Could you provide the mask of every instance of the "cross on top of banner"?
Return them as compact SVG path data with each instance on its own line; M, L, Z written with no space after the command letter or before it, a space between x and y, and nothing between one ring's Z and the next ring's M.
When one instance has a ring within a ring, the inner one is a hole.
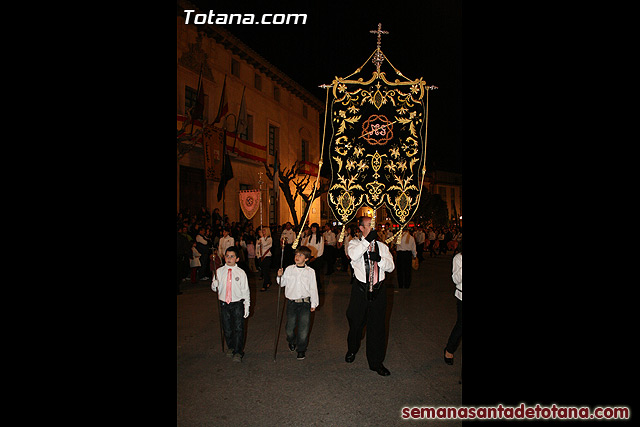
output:
M376 64L377 69L378 73L380 70L380 66L383 61L383 55L381 51L381 34L389 34L389 31L381 31L381 23L378 23L378 30L371 30L370 33L377 34L377 47L374 59L371 61Z

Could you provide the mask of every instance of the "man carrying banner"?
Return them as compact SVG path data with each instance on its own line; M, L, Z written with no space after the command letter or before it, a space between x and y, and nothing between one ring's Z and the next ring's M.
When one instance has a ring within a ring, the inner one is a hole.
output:
M356 280L352 285L351 297L346 315L349 323L348 344L348 351L345 357L347 363L352 363L360 346L363 328L367 325L366 352L369 368L383 376L391 375L389 370L382 365L385 357L386 313L386 285L384 284L385 274L393 271L395 267L392 256L387 245L377 239L377 231L371 228L371 217L360 217L357 222L363 237L350 240L348 250Z

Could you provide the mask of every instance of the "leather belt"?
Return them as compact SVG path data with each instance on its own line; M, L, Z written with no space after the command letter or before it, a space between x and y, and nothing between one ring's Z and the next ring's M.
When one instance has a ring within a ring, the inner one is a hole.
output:
M302 298L293 300L290 299L289 301L295 302L298 303L306 302L310 302L310 297L304 297L306 298Z
M359 289L366 293L368 293L369 285L357 279L355 279L355 283L356 281ZM381 286L384 282L384 280L382 280L377 283L377 284L373 286L373 290L375 291L379 290Z
M368 301L374 301L377 297L380 290L381 285L384 283L384 279L383 281L379 281L376 285L373 286L373 291L371 292L368 291L369 287L368 284L367 284L356 279L358 289L364 293Z

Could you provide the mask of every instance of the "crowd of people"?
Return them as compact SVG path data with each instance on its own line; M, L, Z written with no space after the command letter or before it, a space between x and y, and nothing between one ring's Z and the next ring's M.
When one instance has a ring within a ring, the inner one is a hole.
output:
M294 263L294 253L292 246L298 234L290 222L280 225L273 224L255 227L251 221L230 222L227 216L223 218L216 207L211 214L204 206L197 212L184 211L177 214L177 230L189 243L189 249L181 258L182 266L179 270L178 289L182 280L189 280L193 283L203 280L212 280L214 270L224 264L224 250L233 244L239 248L238 266L248 273L260 274L262 282L261 292L268 290L272 283L272 271L280 268L280 258L284 268ZM404 228L400 241L396 237L387 244L399 267L399 287L409 287L411 280L411 263L415 257L421 263L428 252L430 258L448 253L454 255L462 238L462 227L455 225L435 227L430 224ZM347 252L348 242L361 234L355 222L346 226L342 242L338 242L342 227L331 222L321 226L316 223L304 226L299 243L310 248L312 252L308 265L315 270L319 290L324 286L324 276L333 274L335 270L349 271L353 282L353 272ZM385 241L394 236L398 229L388 222L376 224L376 230L381 241Z
M198 281L211 279L212 272L221 265L225 249L231 245L237 245L241 250L238 263L246 272L261 274L263 282L262 290L267 290L271 285L271 277L262 273L278 267L279 263L271 263L271 257L282 258L284 267L293 264L293 254L292 245L297 235L290 222L280 225L259 226L255 228L251 222L229 222L227 217L222 218L217 208L210 214L204 207L197 213L179 212L177 218L178 231L189 241L191 250L188 254L190 273L181 278L188 278L194 283ZM342 242L338 241L342 227L328 223L321 228L316 222L309 226L305 225L299 243L310 247L312 253L309 265L317 271L319 288L322 288L323 276L332 274L336 269L349 270L349 259L346 250L349 240L358 235L357 225L351 224L346 227ZM388 243L395 260L400 255L401 266L410 265L413 258L417 258L419 262L424 261L424 253L428 251L430 258L449 253L455 255L462 236L462 228L456 225L436 227L428 225L405 228L401 240L393 239ZM376 229L381 240L390 239L396 232L390 223L377 224ZM274 241L273 236L277 236L278 241ZM410 250L412 257L406 256Z
M322 289L324 276L333 274L334 270L340 268L350 272L352 288L347 315L349 323L348 346L345 361L352 364L359 349L363 327L367 326L367 342L366 355L370 370L387 377L391 372L382 364L385 356L384 339L385 335L386 289L385 274L397 270L398 288L409 288L411 284L411 271L418 266L426 250L431 258L453 251L453 268L452 279L456 286L457 319L444 349L444 362L451 365L462 334L462 282L461 278L462 256L462 228L455 225L447 227L419 226L407 227L397 234L389 222L371 227L372 219L364 216L343 228L329 222L323 227L316 223L304 227L294 251L293 245L298 236L290 223L257 227L247 221L229 223L227 218L221 218L217 209L211 215L203 208L197 214L179 213L177 220L178 242L178 262L177 289L179 295L181 280L211 280L211 289L218 294L222 324L228 348L226 355L239 362L244 356L243 320L249 316L250 297L247 273L260 273L262 277L262 292L271 288L271 269L277 269L277 285L286 288L285 295L288 299L286 332L289 349L298 352L297 359L305 359L310 314L318 305L318 291ZM274 256L281 261L272 263Z

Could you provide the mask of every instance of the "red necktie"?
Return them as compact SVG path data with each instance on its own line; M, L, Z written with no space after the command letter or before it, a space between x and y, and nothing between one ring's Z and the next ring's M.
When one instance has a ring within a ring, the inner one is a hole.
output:
M228 305L231 301L231 296L232 276L232 269L228 269L227 281L226 286L226 292L225 301Z

